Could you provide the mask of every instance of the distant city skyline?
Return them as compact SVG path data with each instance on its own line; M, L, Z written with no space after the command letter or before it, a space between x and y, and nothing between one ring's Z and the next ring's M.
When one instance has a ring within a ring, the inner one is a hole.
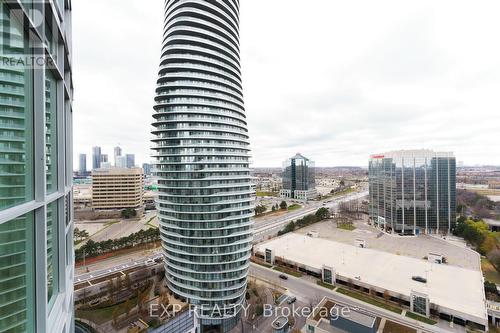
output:
M91 169L87 166L92 166L92 148L95 146L90 146L89 148L83 151L74 151L74 171L79 171L80 157L81 153L86 155L86 161L87 169ZM367 169L369 165L367 161L363 164L342 164L339 160L339 164L325 165L319 165L315 160L315 168L342 167L359 167ZM141 166L145 163L148 164L153 164L153 159L148 156L144 157L144 154L141 154L132 151L129 153L135 155L135 166ZM496 164L480 163L472 161L470 163L466 163L457 156L457 167L493 166L500 167L500 163ZM282 160L273 165L258 165L254 163L251 164L251 169L266 168L273 168L282 169L283 159L287 159L287 155L282 156ZM111 145L107 147L100 145L102 154L110 156L116 146ZM414 150L425 149L436 150L432 147L418 147L414 149L410 148L404 150ZM122 148L122 152L127 152L131 151L122 146L119 147ZM368 161L372 153L365 155L365 160ZM387 151L400 150L397 146L393 149ZM113 161L109 160L114 167Z
M490 1L471 6L467 3L450 2L364 1L354 3L317 0L306 6L297 1L275 0L271 1L256 0L241 2L241 53L242 75L254 167L279 167L283 159L300 151L316 162L316 166L367 166L367 159L372 152L405 149L432 149L438 151L454 151L458 160L467 165L500 165L500 134L498 130L500 102L496 97L500 84L500 46L493 41L500 26L495 14L500 11L500 3ZM74 2L75 72L77 97L75 101L75 153L87 153L97 141L111 157L112 147L120 142L126 151L135 152L137 165L150 161L150 127L159 62L163 0L152 0L145 6L141 2L109 0L100 4L97 12L92 1ZM108 19L111 15L119 29L109 30ZM125 41L140 40L139 53L137 44Z
M137 154L134 152L127 149L120 145L106 146L95 144L88 148L82 151L74 151L74 161L73 171L81 171L80 167L84 160L88 172L96 168L97 160L100 168L103 163L112 167L125 167L129 168L142 165L144 163L152 163L149 161L137 163ZM116 155L117 151L117 147L121 155ZM97 159L93 157L98 153Z

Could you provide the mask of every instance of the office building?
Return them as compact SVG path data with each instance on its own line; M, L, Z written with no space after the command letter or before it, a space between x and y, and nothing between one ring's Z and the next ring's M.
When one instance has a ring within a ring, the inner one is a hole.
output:
M101 154L100 162L101 164L104 163L108 163L108 155L106 154Z
M99 169L110 169L112 166L110 162L101 162L101 168Z
M92 169L99 169L101 165L101 147L96 146L92 148Z
M106 169L97 169L92 171L92 207L97 210L119 210L127 208L139 209L143 209L144 180L143 173L141 168L110 168Z
M121 157L122 155L122 151L121 147L117 146L118 147L114 147L114 158L113 162L115 167L119 166L118 165L118 157Z
M142 167L144 172L145 177L146 176L150 176L151 174L151 164L147 163L143 163Z
M3 60L0 64L0 219L0 332L73 332L73 272L74 262L72 206L72 95L71 1L4 1L0 2L0 53ZM33 19L36 13L38 21Z
M135 167L135 155L133 154L126 154L126 166L127 168L131 168Z
M79 175L85 175L87 171L86 163L87 157L87 155L85 154L79 154L79 167L78 171Z
M249 138L243 101L239 49L239 0L186 2L166 0L163 48L156 91L153 128L154 174L158 181L157 207L164 252L167 284L172 292L195 306L200 320L198 332L229 332L236 324L241 314L241 306L244 302L252 241L253 193L249 171ZM215 314L214 309L221 309L221 316Z
M304 201L317 197L317 192L315 188L315 183L314 162L299 153L297 153L294 157L290 158L283 163L282 182L282 189L280 192L280 197L285 198L294 199Z
M456 226L456 160L452 153L442 153L429 150L408 150L391 152L383 154L372 155L369 162L369 208L370 220L375 224L388 231L406 234L433 233L448 233Z
M127 160L126 156L117 156L116 160L116 164L115 167L120 168L126 168L127 166Z

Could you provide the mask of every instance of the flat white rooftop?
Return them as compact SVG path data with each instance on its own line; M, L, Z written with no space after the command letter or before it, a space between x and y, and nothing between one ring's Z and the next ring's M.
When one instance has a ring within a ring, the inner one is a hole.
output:
M483 277L480 271L442 264L434 264L422 259L418 259L370 249L365 249L329 240L314 238L295 233L289 233L281 237L256 245L256 252L264 253L266 248L273 250L274 255L285 259L320 271L324 265L334 267L338 275L354 280L357 275L361 278L361 282L393 292L409 296L414 291L427 294L431 303L459 313L475 317L476 322L487 321L486 303L484 297ZM426 284L412 280L412 276L420 276L428 279Z

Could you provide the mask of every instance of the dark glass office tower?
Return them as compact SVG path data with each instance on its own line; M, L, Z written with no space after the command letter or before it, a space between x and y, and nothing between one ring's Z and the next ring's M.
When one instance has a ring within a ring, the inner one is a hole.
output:
M227 332L236 325L245 295L252 239L253 192L249 172L249 139L243 100L240 64L239 29L239 0L212 1L176 1L166 0L163 45L155 100L153 128L154 174L158 180L157 204L168 285L173 292L197 307L200 317L200 332Z
M314 162L298 153L293 157L288 159L283 163L282 182L282 189L280 193L281 197L302 200L308 200L317 195L315 185Z
M456 160L452 153L438 153L428 150L416 150L412 151L399 151L371 156L369 163L370 218L373 223L389 231L406 234L431 233L448 233L455 227L456 221Z

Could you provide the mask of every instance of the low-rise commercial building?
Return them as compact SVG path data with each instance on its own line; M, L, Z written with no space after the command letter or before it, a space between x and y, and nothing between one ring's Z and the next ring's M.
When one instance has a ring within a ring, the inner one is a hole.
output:
M92 171L92 205L93 209L100 210L124 209L127 208L138 209L143 207L144 183L144 177L142 168L111 168L109 169L98 169Z
M383 333L406 332L418 332L411 325L407 325L400 323L396 323L388 319L373 314L367 311L337 303L332 299L324 297L307 318L305 326L301 331L308 333L343 333L347 332L366 333L372 333L379 332Z
M368 291L382 297L387 295L412 311L424 316L438 316L462 325L473 323L485 329L488 321L482 275L481 271L443 264L439 264L422 259L412 258L381 251L353 246L320 238L315 238L295 233L289 233L281 237L256 245L254 251L257 256L272 264L276 263L283 264L321 279L327 284L352 286L364 291Z

